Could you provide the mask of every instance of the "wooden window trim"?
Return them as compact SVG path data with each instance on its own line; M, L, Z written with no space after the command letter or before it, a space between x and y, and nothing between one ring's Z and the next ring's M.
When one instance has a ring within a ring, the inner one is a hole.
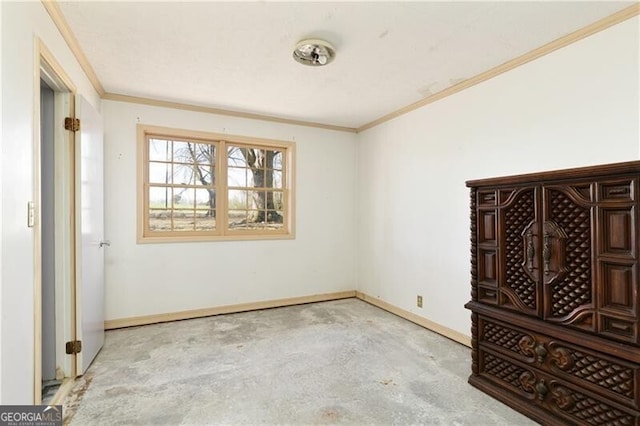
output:
M219 241L291 239L295 238L295 159L296 147L294 142L230 135L138 124L137 129L137 238L138 244ZM191 141L215 144L217 150L215 166L216 216L216 231L206 231L148 232L148 188L150 184L148 174L149 163L147 139L150 135L170 139L185 139ZM274 148L283 151L283 176L282 188L284 203L284 225L282 230L228 229L227 145L246 147L254 147Z

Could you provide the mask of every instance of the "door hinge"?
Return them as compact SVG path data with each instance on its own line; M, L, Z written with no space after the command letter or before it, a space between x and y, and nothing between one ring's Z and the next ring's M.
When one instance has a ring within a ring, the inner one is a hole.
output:
M78 340L74 341L72 341L66 342L66 354L76 354L81 352L82 348L82 342Z
M80 120L76 118L69 117L65 117L65 130L76 132L80 130Z

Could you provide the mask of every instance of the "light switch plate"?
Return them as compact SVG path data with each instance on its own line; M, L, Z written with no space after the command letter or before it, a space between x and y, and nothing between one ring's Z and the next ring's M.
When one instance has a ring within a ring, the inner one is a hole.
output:
M31 202L28 202L28 221L27 225L31 228L35 226L35 204L33 201L29 201Z

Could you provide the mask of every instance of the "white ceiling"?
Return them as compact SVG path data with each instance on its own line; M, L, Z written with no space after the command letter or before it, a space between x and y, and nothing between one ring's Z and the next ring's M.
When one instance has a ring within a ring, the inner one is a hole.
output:
M356 128L505 62L627 7L635 2L540 1L536 2L269 2L115 2L58 2L64 16L107 93L120 94L340 126ZM326 39L336 47L336 60L325 67L305 67L292 59L292 49L299 40L309 37Z

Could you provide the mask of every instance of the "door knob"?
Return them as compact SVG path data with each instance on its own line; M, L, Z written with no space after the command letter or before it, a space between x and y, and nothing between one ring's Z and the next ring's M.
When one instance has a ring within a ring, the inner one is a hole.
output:
M105 246L109 247L111 244L109 240L101 240L99 243L99 247L101 248Z

